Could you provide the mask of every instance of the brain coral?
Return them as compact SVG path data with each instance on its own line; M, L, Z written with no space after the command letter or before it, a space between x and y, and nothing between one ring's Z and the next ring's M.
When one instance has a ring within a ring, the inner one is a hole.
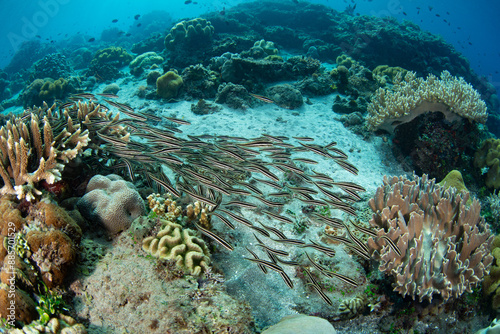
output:
M115 234L121 231L126 230L137 217L146 214L146 210L144 202L132 183L124 181L119 175L110 174L106 176L98 175L94 176L89 182L87 186L86 193L77 203L77 207L84 217L90 220L96 220L102 223L111 234Z
M500 139L495 139L492 138L485 140L475 154L475 158L474 163L475 167L483 169L483 168L487 168L487 173L485 182L487 187L491 188L500 189Z
M433 294L439 294L445 302L451 297L459 297L464 291L471 292L489 271L493 258L489 250L493 237L488 226L480 215L480 204L475 198L470 206L465 205L469 197L469 192L459 192L453 187L446 189L424 175L411 181L404 177L384 177L384 185L378 188L374 197L368 202L374 213L370 222L377 230L377 237L368 239L368 245L374 258L380 261L379 270L395 277L394 290L405 296L418 297L420 301L427 299L432 302ZM397 246L401 254L387 243L388 238Z
M211 22L201 18L196 18L191 20L178 22L174 27L172 27L169 33L165 38L165 45L167 49L174 50L178 47L196 47L202 44L207 44L211 39L214 32L214 28L211 23Z
M207 247L202 239L197 237L195 231L188 229L183 229L181 225L172 222L168 220L161 219L163 226L156 236L147 237L143 241L143 250L158 258L163 259L175 260L178 267L185 269L192 275L197 276L201 274L208 268L209 258L209 252Z
M474 121L485 123L487 118L486 104L482 101L478 92L462 78L453 77L448 71L442 71L440 78L430 74L426 79L416 77L415 72L408 72L403 76L401 71L395 75L392 89L379 88L368 107L367 127L372 130L382 129L392 133L399 124L408 122L423 113L431 111L438 111L443 113L447 120L451 122L462 117Z

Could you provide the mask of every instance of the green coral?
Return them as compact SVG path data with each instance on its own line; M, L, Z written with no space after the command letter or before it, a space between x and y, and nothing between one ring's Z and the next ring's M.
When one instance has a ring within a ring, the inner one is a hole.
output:
M129 65L132 68L141 68L148 67L154 64L160 64L165 60L155 52L147 52L138 56L131 61Z
M163 75L158 78L156 82L157 88L157 93L161 98L170 99L174 98L177 96L179 89L183 84L183 80L181 76L175 71L168 71Z
M49 79L43 84L40 90L39 97L44 101L51 101L55 98L61 99L67 89L68 83L65 79L61 78L60 79L53 81Z
M401 74L403 78L409 70L407 70L398 66L394 67L391 67L387 65L378 65L372 72L374 76L378 78L379 81L387 82L386 81L392 82L398 73L402 73Z
M336 61L337 67L342 66L346 66L344 67L349 68L354 65L357 64L357 61L356 61L352 58L344 54L342 54L336 58Z
M105 48L97 51L92 61L91 62L91 66L93 63L104 64L109 64L118 67L122 67L127 65L131 62L133 58L124 48L120 47L110 46L112 47Z
M479 149L476 151L475 156L474 164L476 168L480 168L482 170L487 171L485 183L487 187L491 188L500 189L500 139L495 139L491 138L484 141Z
M278 55L279 52L277 48L275 47L274 42L270 41L266 41L263 39L259 41L257 41L254 43L254 47L259 47L263 49L265 53L269 56L276 55Z
M209 42L214 32L214 28L211 23L211 22L201 18L196 18L191 20L178 22L174 27L172 27L169 33L165 38L165 45L168 50L175 50L179 46L198 46L201 42L201 44Z
M196 236L196 232L190 229L185 229L180 225L164 219L160 219L163 226L156 236L147 237L143 241L143 250L149 253L153 256L160 259L174 260L179 268L186 270L192 275L199 276L207 270L210 259L208 249L203 240Z
M500 235L497 235L494 239L492 243L492 254L495 259L490 269L490 272L488 276L485 276L483 283L483 293L487 296L492 295L492 308L495 310L500 310Z

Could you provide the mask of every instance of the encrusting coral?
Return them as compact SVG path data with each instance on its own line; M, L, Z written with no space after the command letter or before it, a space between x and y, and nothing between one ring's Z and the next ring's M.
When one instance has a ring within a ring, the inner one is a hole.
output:
M487 118L486 104L482 101L478 92L462 78L453 77L448 71L443 71L438 79L435 75L430 75L425 79L416 77L415 72L407 72L403 77L402 72L397 72L392 89L379 88L368 107L367 127L373 131L380 129L393 133L398 124L409 122L424 112L442 112L448 121L452 122L463 117L475 122L485 123Z
M88 183L85 195L77 202L77 206L83 216L90 220L96 220L102 223L111 234L115 234L127 229L136 218L145 214L146 210L143 200L135 188L132 183L125 181L118 175L111 174L106 176L98 175L94 176Z
M433 295L438 293L445 302L450 298L457 298L464 292L471 292L489 271L493 258L489 251L493 238L488 225L480 215L481 206L475 198L470 206L465 205L469 197L469 192L459 192L453 187L447 188L437 185L434 180L430 180L424 175L410 180L403 176L389 178L385 175L383 185L378 188L374 197L369 201L369 205L374 213L369 223L377 229L377 237L369 237L368 244L372 256L380 261L379 270L395 277L394 290L405 296L418 297L421 302L425 299L432 301Z
M168 220L162 219L161 220L163 226L156 236L147 237L143 241L143 250L158 258L162 259L175 260L177 266L186 270L192 275L199 276L207 270L210 261L208 249L203 240L197 236L197 232L190 229L185 229L179 224L174 223Z
M89 135L87 130L82 130L80 125L74 125L72 119L67 114L65 118L66 125L59 127L55 134L49 120L49 113L53 110L49 110L43 118L43 127L36 112L31 112L29 121L24 117L16 117L0 128L0 174L4 184L0 191L1 194L16 194L19 199L33 200L36 195L41 195L40 191L35 188L35 184L43 180L51 184L61 179L61 173L64 168L64 164L75 158L88 145ZM48 106L45 104L45 112Z

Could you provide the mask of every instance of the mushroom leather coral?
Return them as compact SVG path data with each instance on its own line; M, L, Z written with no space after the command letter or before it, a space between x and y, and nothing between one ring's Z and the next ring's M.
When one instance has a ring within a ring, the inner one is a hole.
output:
M384 177L384 185L378 188L375 195L369 202L370 207L374 213L370 223L376 229L377 237L368 238L368 245L374 258L380 260L379 270L395 277L394 290L405 296L418 297L420 301L426 299L432 302L433 294L440 294L445 302L450 298L457 298L465 291L469 292L478 285L489 271L493 258L489 249L493 238L488 225L480 214L481 206L475 198L470 206L465 205L469 196L469 192L459 192L453 187L446 189L424 175L410 180L405 177ZM387 241L388 237L399 248L400 255Z
M132 183L124 181L119 175L111 174L107 176L97 175L92 178L87 185L86 194L77 202L77 206L82 215L89 220L101 222L111 234L115 234L128 228L137 217L146 214L146 209L143 200L135 188Z

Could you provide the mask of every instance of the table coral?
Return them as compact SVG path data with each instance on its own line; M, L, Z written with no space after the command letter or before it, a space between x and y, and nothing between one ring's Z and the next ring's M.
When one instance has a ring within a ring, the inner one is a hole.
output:
M136 218L146 213L144 202L132 183L125 181L118 175L111 174L106 176L98 175L94 176L89 182L87 186L86 193L77 203L78 208L84 217L92 221L97 221L102 223L111 234L116 234L128 228Z
M163 226L156 236L147 237L143 241L143 250L158 258L163 259L175 260L177 266L186 270L192 275L196 276L200 276L203 272L207 270L210 259L208 249L203 240L197 236L196 232L189 229L185 229L180 225L167 220L161 219Z
M452 122L462 117L476 122L485 123L487 118L486 103L482 101L478 92L462 78L453 77L448 71L443 71L439 79L431 74L425 79L416 77L415 72L407 72L403 77L402 72L397 72L392 89L379 88L368 107L367 127L372 131L382 129L392 133L399 124L408 122L426 112L442 112L448 121Z
M403 176L389 178L385 175L383 186L378 188L374 197L369 201L369 205L374 213L369 223L377 229L377 237L368 238L368 245L374 258L380 261L379 270L395 277L394 290L405 296L418 297L421 302L425 299L432 301L433 295L438 293L445 302L450 298L457 298L465 292L471 292L489 271L493 258L489 250L493 238L488 225L480 215L481 206L475 198L470 206L465 205L469 197L468 192L459 192L453 187L446 189L424 175L422 178L415 176L412 181Z
M500 189L500 139L491 138L484 141L479 149L476 151L475 156L474 165L476 168L485 169L487 170L485 182L487 187L491 188Z

